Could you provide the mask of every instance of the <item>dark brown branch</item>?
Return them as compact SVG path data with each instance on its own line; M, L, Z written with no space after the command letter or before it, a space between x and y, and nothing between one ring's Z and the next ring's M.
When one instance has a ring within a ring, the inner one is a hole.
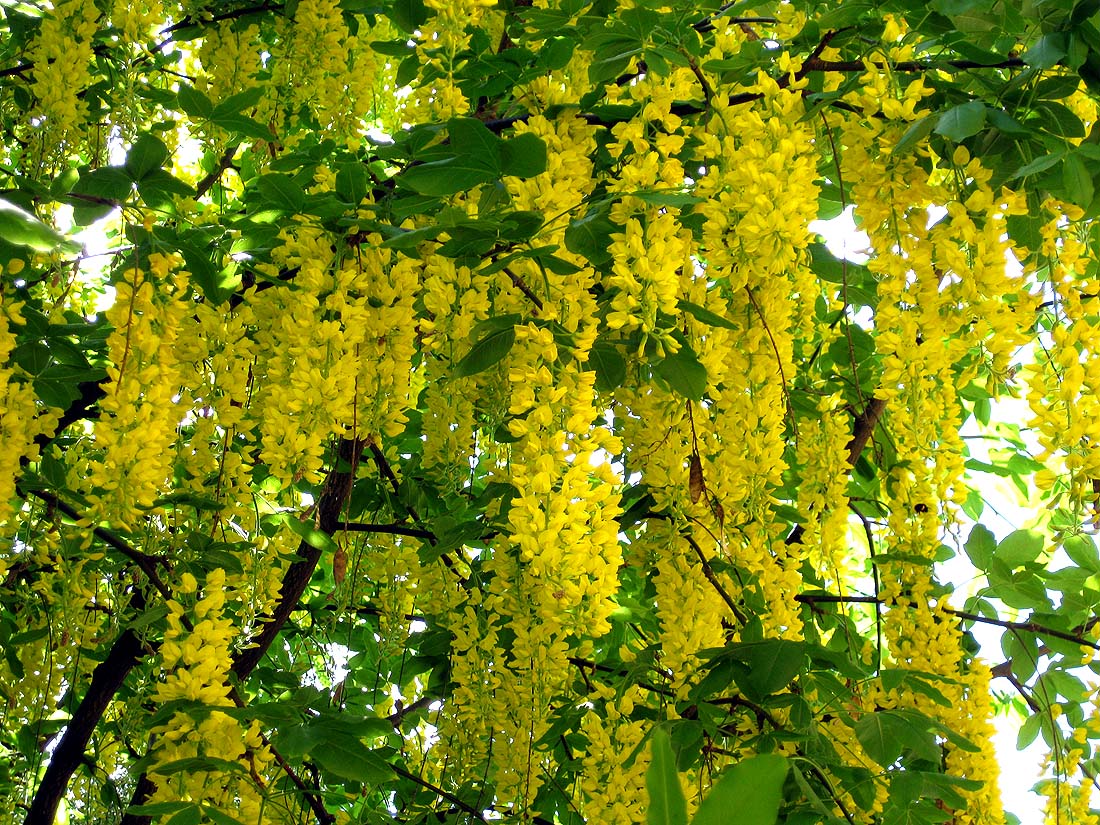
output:
M504 267L503 270L509 277L513 284L541 311L543 308L543 302L531 289L521 277L517 275L508 267Z
M743 625L747 622L746 617L729 594L722 585L698 543L690 535L681 534L695 552L701 564L701 568L705 576L712 586L727 605L737 620Z
M272 616L254 637L249 645L235 656L231 672L238 682L244 682L259 663L298 605L321 556L321 550L302 540L297 551L298 560L291 565L284 577L279 599ZM328 473L317 507L317 528L331 537L339 529L340 514L351 491L356 465L367 442L357 439L345 439L340 442L336 466Z
M230 145L219 159L218 163L213 170L196 184L196 197L201 197L207 193L220 179L223 173L232 166L233 160L239 147L240 143L235 143Z
M292 783L299 789L319 823L323 825L333 825L337 818L326 809L318 793L309 787L272 743L267 734L261 731L260 738ZM238 708L245 708L247 704L234 686L230 688L230 698Z
M847 446L849 466L854 467L862 452L872 435L877 424L886 408L886 400L874 396L869 402L862 413L856 417L853 430L853 435Z
M143 651L142 641L134 630L127 628L118 637L104 660L93 670L90 686L67 724L36 791L23 825L53 825L60 800L64 797L68 783L76 769L84 759L85 750L97 725L128 674L141 659ZM129 606L138 614L146 608L145 598L140 590L134 590Z
M80 421L99 417L98 403L106 396L106 391L100 382L92 381L85 381L77 385L80 394L63 413L52 433L40 433L34 441L41 451L66 429L73 424Z
M171 591L160 577L157 568L158 564L167 566L167 562L163 559L142 552L134 548L111 530L97 526L92 531L95 536L133 562L145 575L153 586L166 600L172 597ZM79 522L82 518L79 512L52 493L39 489L33 489L28 492L43 501L48 505L58 510L74 522Z
M410 704L401 708L388 716L387 719L394 728L399 730L402 723L405 717L418 711L429 707L437 699L432 696L424 696Z
M964 59L941 61L904 61L893 63L870 62L870 65L902 72L917 72L953 70L957 71L991 69L1025 68L1027 64L1021 58L1007 58L1002 61L990 64ZM850 61L833 61L812 57L803 63L803 72L812 72L862 73L866 71L869 61L856 60Z
M34 61L24 61L23 63L10 67L4 69L0 69L0 78L4 77L21 76L32 69L34 66Z
M64 197L104 206L109 206L115 208L121 208L122 202L115 199L87 194L72 192L67 192Z
M354 533L369 533L398 535L429 540L434 539L435 535L430 531L422 529L408 527L398 524L375 524L352 522L344 522L339 525L339 531Z
M449 802L456 808L474 817L481 822L487 822L484 813L456 796L426 780L396 765L391 765L392 769L399 775L432 792Z
M1086 638L1079 633L1061 631L1035 622L1006 620L989 617L944 606L943 611L962 620L995 626L1014 631L1025 632L1041 636L1048 636L1089 647L1095 650L1100 650L1100 644ZM795 594L794 601L805 604L851 603L872 604L883 604L882 600L873 596L841 596L829 594ZM1005 672L994 672L998 676L1003 676Z
M169 35L187 28L198 26L207 26L221 22L236 19L254 14L260 14L270 11L277 11L283 9L283 4L277 3L264 2L256 5L236 9L206 18L185 17L184 19L161 30L160 34Z

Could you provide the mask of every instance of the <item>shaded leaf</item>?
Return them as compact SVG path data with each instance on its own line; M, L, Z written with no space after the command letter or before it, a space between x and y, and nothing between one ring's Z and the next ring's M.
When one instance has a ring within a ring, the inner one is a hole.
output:
M81 245L68 239L59 232L39 219L35 215L0 197L0 237L7 243L32 249L39 252L60 251L73 254L80 251Z
M276 173L269 173L257 178L257 186L260 192L272 207L287 212L297 214L302 211L305 200L305 194L301 186L288 175Z
M986 121L986 111L985 104L979 101L973 101L968 103L958 105L948 110L941 115L934 131L949 139L957 142L980 132Z
M503 143L500 153L501 161L501 170L503 174L524 178L534 177L546 171L548 163L547 148L545 142L532 133L524 133Z
M128 153L123 167L133 180L139 181L149 173L161 167L167 159L169 154L167 147L160 139L150 133L145 133L138 136Z
M654 370L673 390L691 400L701 400L705 392L708 378L706 370L693 351L688 346L682 346L679 351L662 359L656 363Z
M688 825L686 800L679 782L679 778L669 736L663 728L658 727L653 730L651 738L651 760L646 777L646 781L649 798L649 806L647 814L647 825Z
M452 374L456 377L467 377L485 371L499 362L506 356L511 349L515 341L515 331L514 326L508 326L501 329L495 330L486 335L471 347L470 351L455 364Z
M787 759L779 754L767 754L749 758L731 767L723 773L700 805L692 821L692 825L727 825L734 817L738 825L775 825L783 798L783 790L789 767Z

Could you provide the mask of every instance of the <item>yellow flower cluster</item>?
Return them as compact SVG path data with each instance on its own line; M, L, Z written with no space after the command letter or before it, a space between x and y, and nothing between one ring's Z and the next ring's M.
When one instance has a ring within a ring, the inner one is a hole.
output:
M493 14L498 22L503 20L503 13L495 11L496 3L491 0L425 0L425 7L433 13L418 36L418 51L420 59L420 76L431 80L414 82L405 90L398 90L398 96L403 98L396 113L403 123L440 121L470 113L470 103L455 81L454 74L459 53L468 47L472 31L479 27L488 28L499 37L502 27L489 25L486 17Z
M211 805L246 822L264 823L264 775L274 759L262 738L257 721L245 728L237 719L213 709L198 717L178 711L158 730L153 753L155 761L148 774L156 784L150 803L181 800ZM231 665L230 644L236 634L233 619L225 616L225 571L219 568L206 574L202 595L189 611L178 600L169 600L168 628L161 649L162 668L167 674L153 694L160 704L183 699L213 707L231 705L227 680ZM182 759L206 758L241 763L242 771L227 772L219 768L166 772L160 770ZM199 589L194 576L184 572L177 592L187 598ZM182 620L189 613L194 619L193 630L187 631Z
M681 699L686 697L699 670L698 651L725 644L724 619L728 621L729 609L704 574L699 560L687 542L678 535L674 526L662 521L649 524L641 547L649 549L654 559L656 602L661 621L659 640L662 667L671 674L671 685ZM697 530L695 540L703 547L713 546L713 541L708 542L704 530ZM707 561L712 561L717 553L710 553Z
M947 752L946 769L950 775L973 779L983 780L983 786L968 795L966 809L955 813L957 825L1000 825L1004 820L999 785L999 768L993 744L994 727L991 721L990 698L990 670L987 664L979 659L970 663L969 668L958 676L961 708L953 717L953 730L966 738L977 747L977 752L954 747Z
M164 27L169 19L162 0L113 0L110 13L112 24L126 42L131 43L142 49L156 29Z
M0 534L5 535L14 527L17 508L13 503L16 491L16 481L20 474L22 461L37 457L38 449L34 439L41 434L53 432L59 413L39 407L32 383L24 380L19 367L11 362L11 356L16 344L15 332L12 328L12 321L19 317L21 304L0 293L0 446L0 511ZM7 565L0 559L0 576Z
M211 26L207 30L198 53L203 71L204 90L213 102L217 102L257 85L257 75L263 67L261 56L262 49L258 48L259 27L252 25L240 29L224 21L215 27Z
M818 406L820 418L804 420L800 425L798 441L796 445L796 466L802 469L798 506L804 527L801 544L812 560L815 569L827 588L841 594L853 578L855 563L848 540L848 509L844 507L851 468L848 464L848 442L851 436L850 418L840 405L841 399L835 396L822 399Z
M876 395L890 402L888 413L896 459L884 486L889 513L884 545L877 549L887 562L879 566L883 598L895 607L886 614L883 628L895 663L945 677L941 687L951 707L937 707L927 697L889 694L878 698L879 706L910 706L939 719L951 729L972 734L975 742L988 742L989 723L988 688L975 668L962 669L961 630L934 592L930 565L939 553L941 531L955 520L953 507L964 501L963 462L966 452L958 432L961 422L958 392L985 369L996 377L1003 370L1010 350L1024 340L1034 303L1024 290L1023 279L1005 273L1005 216L1017 208L1011 195L999 196L989 188L990 173L962 149L943 162L944 170L927 173L912 155L895 155L890 149L907 127L913 87L900 94L901 109L881 109L889 118L852 120L844 130L846 178L854 180L853 198L876 253L868 265L879 280L874 336L884 363ZM982 788L969 793L965 817L969 823L999 823L1002 815L996 801L997 764L987 746L977 754L965 753L948 743L947 762L954 774L984 781ZM928 206L946 203L946 215L930 229ZM883 96L894 86L881 80Z
M93 456L78 482L92 504L88 515L95 521L105 520L125 529L133 529L143 509L149 509L173 477L173 446L184 412L178 395L182 380L175 344L181 330L192 314L188 273L179 269L183 261L154 252L147 260L148 271L136 267L127 270L116 286L116 301L106 314L114 330L109 337L110 363L105 397L100 403L101 414L94 435Z
M583 761L584 769L581 790L585 797L585 812L588 825L624 825L647 822L648 795L646 789L646 772L649 766L649 753L644 741L649 729L649 723L629 719L636 703L641 703L643 697L639 688L633 686L620 696L616 696L615 688L596 684L594 695L589 699L602 702L602 712L592 709L582 718L580 728L587 740L584 750L574 755Z
M88 112L88 104L79 97L90 82L89 67L93 58L92 39L97 30L98 11L93 0L61 0L54 4L52 13L44 17L38 34L28 50L28 57L34 64L31 91L37 101L31 116L31 125L36 139L49 157L73 147L81 139Z
M336 258L327 234L317 227L301 226L283 235L284 243L273 252L274 266L297 270L292 283L255 294L251 301L258 326L257 400L263 416L263 447L261 456L284 487L301 477L319 482L326 440L354 432L360 437L394 435L401 430L412 395L410 364L415 348L416 328L413 311L419 267L415 260L403 258L391 262L389 250L378 250L378 237L354 257Z
M1097 394L1100 390L1100 326L1090 302L1097 289L1097 279L1085 275L1091 256L1085 241L1072 221L1077 215L1075 209L1051 202L1043 207L1051 217L1044 227L1041 253L1048 266L1050 285L1055 299L1053 311L1059 321L1051 330L1049 343L1036 353L1037 361L1026 369L1027 399L1034 417L1029 423L1037 434L1042 451L1036 458L1046 466L1034 478L1040 490L1051 491L1057 502L1080 513L1086 503L1096 500L1091 480L1100 477L1100 426Z

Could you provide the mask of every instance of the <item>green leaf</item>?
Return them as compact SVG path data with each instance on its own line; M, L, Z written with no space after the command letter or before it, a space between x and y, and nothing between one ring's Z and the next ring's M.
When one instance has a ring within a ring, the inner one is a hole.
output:
M126 160L123 167L134 181L139 181L152 171L160 169L168 157L169 153L166 145L157 137L148 133L140 134L127 154Z
M964 545L964 549L967 555L978 570L987 571L996 549L996 539L993 533L981 524L977 524L972 529Z
M749 758L735 765L724 772L700 805L692 821L692 825L728 825L731 821L731 812L736 812L735 818L737 825L775 825L783 798L783 788L789 769L787 758L777 754L767 754Z
M748 669L746 674L737 678L738 684L750 699L759 701L786 688L802 669L806 662L805 649L801 643L789 640L772 639L735 645L728 650L729 656L746 664Z
M677 301L677 307L682 311L686 312L701 322L711 326L732 330L740 329L737 325L720 315L697 304L682 299Z
M39 252L51 252L57 250L73 255L81 250L80 244L68 239L56 230L37 218L35 215L0 197L0 237L9 244L29 248Z
M511 349L515 341L515 330L513 324L502 328L491 331L472 346L469 352L455 364L452 374L456 377L467 377L485 371L499 362L506 356Z
M913 122L891 150L891 156L903 156L913 149L932 133L933 129L937 127L938 119L933 115L927 115Z
M441 160L415 164L406 168L396 179L421 194L435 196L442 196L454 194L494 180L498 177L498 164L495 159L487 160L472 156L463 155Z
M1093 573L1100 573L1100 556L1095 541L1091 536L1083 534L1067 536L1062 543L1062 547L1075 565Z
M892 718L887 716L886 712L867 713L857 721L854 727L857 738L869 757L883 767L889 767L895 763L902 753L903 747L900 741L893 735L890 722Z
M627 371L625 359L614 345L597 342L591 349L587 363L588 368L596 372L596 389L601 392L610 392L620 387L626 378Z
M501 170L503 174L524 178L534 177L546 171L548 163L547 147L544 141L532 133L524 133L503 143L500 154L501 162Z
M583 218L572 221L565 231L565 240L566 248L573 253L581 255L594 265L598 266L611 261L612 255L609 248L611 241L610 236L620 228L609 220L605 210L596 210Z
M206 94L196 89L192 86L181 83L177 95L177 101L180 108L184 113L195 119L204 121L210 119L214 113L215 108L213 103Z
M1074 153L1067 156L1063 168L1063 185L1066 199L1071 202L1085 208L1092 202L1094 194L1094 182L1085 162L1079 154Z
M216 114L211 119L211 123L223 129L232 135L268 141L274 140L274 136L269 128L256 120L238 112L232 112L223 114Z
M335 191L341 199L353 205L359 206L371 190L371 183L369 174L364 164L355 161L339 163L335 179Z
M303 189L288 175L276 173L269 173L257 178L257 186L261 194L269 203L273 207L289 213L297 214L301 212L304 206L305 196Z
M985 104L979 101L972 102L958 105L944 112L939 119L934 131L955 142L961 141L978 133L983 128L986 118L986 109Z
M203 805L202 808L205 814L217 825L245 825L241 821L230 815L210 805Z
M424 0L396 0L393 7L392 18L399 28L405 32L412 33L421 27L429 18L428 12Z
M1027 718L1019 728L1017 742L1017 749L1021 751L1031 745L1039 735L1041 728L1046 717L1045 713L1040 712L1032 715Z
M1030 529L1013 531L998 544L995 554L995 558L1004 563L1008 568L1013 569L1034 561L1044 549L1045 538L1042 534Z
M1023 54L1022 59L1030 66L1040 69L1048 69L1054 66L1067 55L1068 43L1067 33L1058 31L1043 36L1029 49Z
M1065 152L1057 152L1036 158L1019 168L1012 174L1011 178L1024 178L1044 171L1052 167L1062 160L1065 156Z
M212 120L217 121L221 118L233 114L242 114L247 110L253 109L262 98L265 92L264 87L260 86L254 86L241 92L235 94L218 103L213 109Z
M1035 116L1028 120L1029 125L1037 125L1045 131L1063 138L1077 138L1084 137L1086 133L1084 124L1076 114L1063 104L1053 101L1041 101L1034 106Z
M392 769L383 758L352 736L339 735L332 731L325 736L323 741L311 747L309 751L310 756L324 769L338 776L374 786L393 778L394 774Z
M647 825L688 825L686 800L681 787L669 736L663 728L658 727L653 730L651 738L651 762L646 774L646 781L649 798L649 805L647 815Z
M202 810L198 805L191 804L186 808L173 815L166 821L165 825L199 825L202 818Z
M334 553L338 548L331 536L314 526L312 522L303 521L289 513L279 513L267 518L270 522L284 525L301 538L303 542L316 549Z
M942 757L934 734L930 729L932 722L925 715L912 711L887 711L866 714L856 722L854 727L857 738L868 755L880 765L887 768L894 764L906 749L911 750L919 758L935 761Z
M129 806L126 810L127 813L139 816L161 816L175 814L193 806L193 803L185 802L170 801L168 802L163 802Z
M490 168L499 171L500 167L501 147L502 142L501 138L488 129L479 119L459 117L448 120L448 132L450 139L450 147L456 156L468 155L473 157Z
M164 618L168 615L168 607L164 604L160 604L147 609L130 623L127 627L132 630L139 630Z
M687 345L682 345L679 351L658 361L654 367L655 373L665 381L674 391L691 400L701 400L705 392L708 378L706 370L693 351Z

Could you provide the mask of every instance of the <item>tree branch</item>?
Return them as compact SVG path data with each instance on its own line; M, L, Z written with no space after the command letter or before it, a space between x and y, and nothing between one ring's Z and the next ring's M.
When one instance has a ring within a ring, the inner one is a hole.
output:
M97 526L92 529L93 535L132 561L145 575L154 588L167 600L172 597L171 591L157 573L157 564L168 566L167 560L138 551L111 530ZM74 522L82 521L80 513L53 493L39 489L31 489L29 493L57 509Z
M59 803L66 791L68 783L76 769L84 759L85 750L97 725L130 671L142 658L142 641L134 630L127 627L115 641L106 658L93 670L90 686L68 722L39 784L23 825L53 825ZM137 614L145 610L145 598L139 589L134 589L129 605Z
M230 145L219 159L218 163L213 170L196 184L196 197L201 197L207 193L220 179L226 170L232 166L233 160L240 145L238 142Z
M698 543L689 534L680 534L690 545L699 559L704 575L728 607L740 624L744 625L747 621L745 614L740 610L736 603L722 585Z
M235 656L231 670L238 683L244 682L259 663L298 605L321 556L321 550L302 540L297 551L298 560L291 565L284 576L279 600L271 618L253 638L249 645ZM339 529L340 513L350 493L358 461L367 442L360 439L344 439L340 442L336 464L326 479L317 507L317 524L319 529L330 537ZM348 469L340 469L345 463Z
M962 620L969 621L996 626L1015 631L1025 632L1040 636L1045 635L1091 648L1100 651L1100 643L1088 639L1077 633L1062 631L1031 621L1017 621L994 618L948 607L943 607L944 612ZM837 595L808 593L794 595L794 601L805 604L849 603L872 604L885 604L882 600L873 596L841 596ZM1004 672L998 672L994 675L1003 676Z

